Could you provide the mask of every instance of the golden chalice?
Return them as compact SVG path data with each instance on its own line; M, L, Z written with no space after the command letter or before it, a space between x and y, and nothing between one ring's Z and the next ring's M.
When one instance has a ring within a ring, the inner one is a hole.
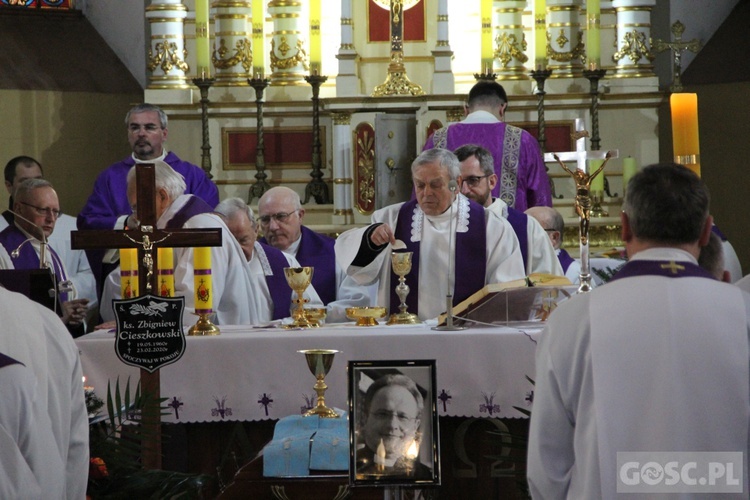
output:
M391 255L392 265L393 272L399 277L399 284L396 286L395 291L401 302L399 306L399 313L395 313L391 315L388 321L387 325L402 324L412 324L421 323L417 316L407 312L407 308L406 299L410 291L410 287L405 282L405 278L412 268L412 260L413 252L405 252L393 251Z
M286 279L289 285L296 294L297 298L293 301L296 305L292 313L293 322L284 328L308 328L314 326L318 326L317 323L313 326L305 314L304 305L309 300L304 298L304 293L307 287L310 285L314 269L311 267L285 267L284 271Z
M387 312L385 307L350 307L346 309L347 318L357 321L356 322L356 326L378 326L378 319L385 317Z
M310 349L297 351L304 354L310 371L316 378L316 384L313 386L317 394L317 405L303 414L304 417L317 415L324 418L339 418L339 416L333 409L329 408L325 405L325 401L324 394L327 388L324 379L330 370L335 354L340 352L336 350L320 349Z

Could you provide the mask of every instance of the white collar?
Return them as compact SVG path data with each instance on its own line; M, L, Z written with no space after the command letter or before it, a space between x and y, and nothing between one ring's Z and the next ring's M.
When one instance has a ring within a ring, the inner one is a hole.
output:
M649 248L638 252L634 255L630 256L629 260L657 260L680 261L687 261L697 265L697 261L693 255L684 250L672 247L658 247L654 248Z
M496 116L489 112L484 110L477 110L467 115L461 122L462 123L470 124L481 123L502 123Z

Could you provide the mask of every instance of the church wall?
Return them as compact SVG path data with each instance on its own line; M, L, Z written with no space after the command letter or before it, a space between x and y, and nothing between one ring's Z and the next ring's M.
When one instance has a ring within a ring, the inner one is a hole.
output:
M70 92L0 90L0 114L3 118L4 128L1 163L3 167L10 158L20 155L27 155L38 159L45 169L45 175L56 188L63 211L74 216L79 212L91 191L95 177L103 168L127 155L130 150L127 141L124 117L131 104L141 100L140 95L128 95ZM8 193L2 188L0 204L4 209L8 204Z

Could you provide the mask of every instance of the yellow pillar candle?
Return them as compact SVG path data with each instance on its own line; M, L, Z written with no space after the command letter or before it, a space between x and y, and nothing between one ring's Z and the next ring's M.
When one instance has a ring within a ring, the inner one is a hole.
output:
M210 51L209 28L209 0L195 0L195 29L196 51L196 73L198 77L205 78L210 78Z
M700 154L697 95L692 93L674 93L670 97L672 125L674 161L689 168L700 176Z
M587 24L587 39L586 43L587 65L588 69L593 70L599 69L600 65L600 0L587 0L586 8Z
M603 193L604 189L604 169L598 175L591 180L590 189L591 193ZM589 160L588 172L592 174L598 170L601 166L603 164L603 160Z
M623 189L626 190L629 180L636 174L638 170L638 166L635 158L631 157L627 157L623 159L623 179L622 177L623 185Z
M138 256L137 249L134 248L130 249L119 249L120 257L121 291L121 295L122 299L127 299L139 296Z
M252 29L253 43L252 47L253 63L253 75L262 78L264 74L264 23L263 0L252 0Z
M194 248L194 288L195 310L196 314L208 314L213 312L212 305L212 294L213 296L211 269L211 249L207 247L201 247L199 248Z
M174 297L174 269L173 248L157 248L157 271L158 279L159 295L165 297Z
M310 52L311 74L320 74L321 70L322 55L321 44L321 0L310 0L310 14L309 18L310 26Z
M492 73L494 56L492 30L492 8L493 0L481 0L480 12L481 24L481 62L482 66L481 73Z
M542 70L546 69L547 59L546 19L546 4L545 0L534 0L534 22L535 44L535 70Z

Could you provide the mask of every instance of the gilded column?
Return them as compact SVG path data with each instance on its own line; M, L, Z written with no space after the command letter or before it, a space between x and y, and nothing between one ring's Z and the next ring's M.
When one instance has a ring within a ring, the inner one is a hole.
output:
M500 80L528 79L524 65L528 59L526 52L527 45L523 31L523 12L526 2L522 0L495 0L493 7L494 26L493 43L494 51L493 66L493 72L498 74Z
M547 0L548 15L547 34L547 52L550 59L548 69L553 70L553 77L570 77L582 75L583 65L581 58L584 53L584 45L583 32L581 28L581 8L582 0Z
M341 44L337 55L338 63L338 74L336 77L336 97L360 95L360 84L357 72L357 54L353 42L353 33L352 0L341 0L341 15L340 24Z
M449 31L448 0L438 0L437 31L437 39L435 48L432 52L434 59L434 70L432 88L432 93L437 94L453 94L455 91L455 82L451 62L453 56L453 52L449 43Z
M178 0L154 0L146 9L145 15L150 24L151 38L147 58L147 67L151 73L148 89L170 89L189 88L186 77L190 68L186 61L188 53L185 48L184 29L184 21L187 16L187 8Z
M306 47L307 27L302 31L301 22L302 2L298 0L271 0L268 4L268 10L273 22L273 30L271 39L270 66L272 72L271 79L271 85L307 85L302 78L309 72L309 58Z
M654 55L651 50L650 42L651 36L651 12L657 0L613 0L611 5L615 8L617 17L616 40L617 48L612 60L616 65L615 77L633 77L654 76L653 67Z
M333 125L333 149L335 153L333 160L333 202L334 206L333 219L334 224L347 224L353 222L353 213L352 204L353 196L352 192L353 174L353 154L352 145L351 114L346 112L332 113Z
M213 46L212 59L215 70L216 86L248 86L247 79L252 77L252 57L251 40L252 32L251 1L225 0L219 0L213 3L215 28L215 37Z

